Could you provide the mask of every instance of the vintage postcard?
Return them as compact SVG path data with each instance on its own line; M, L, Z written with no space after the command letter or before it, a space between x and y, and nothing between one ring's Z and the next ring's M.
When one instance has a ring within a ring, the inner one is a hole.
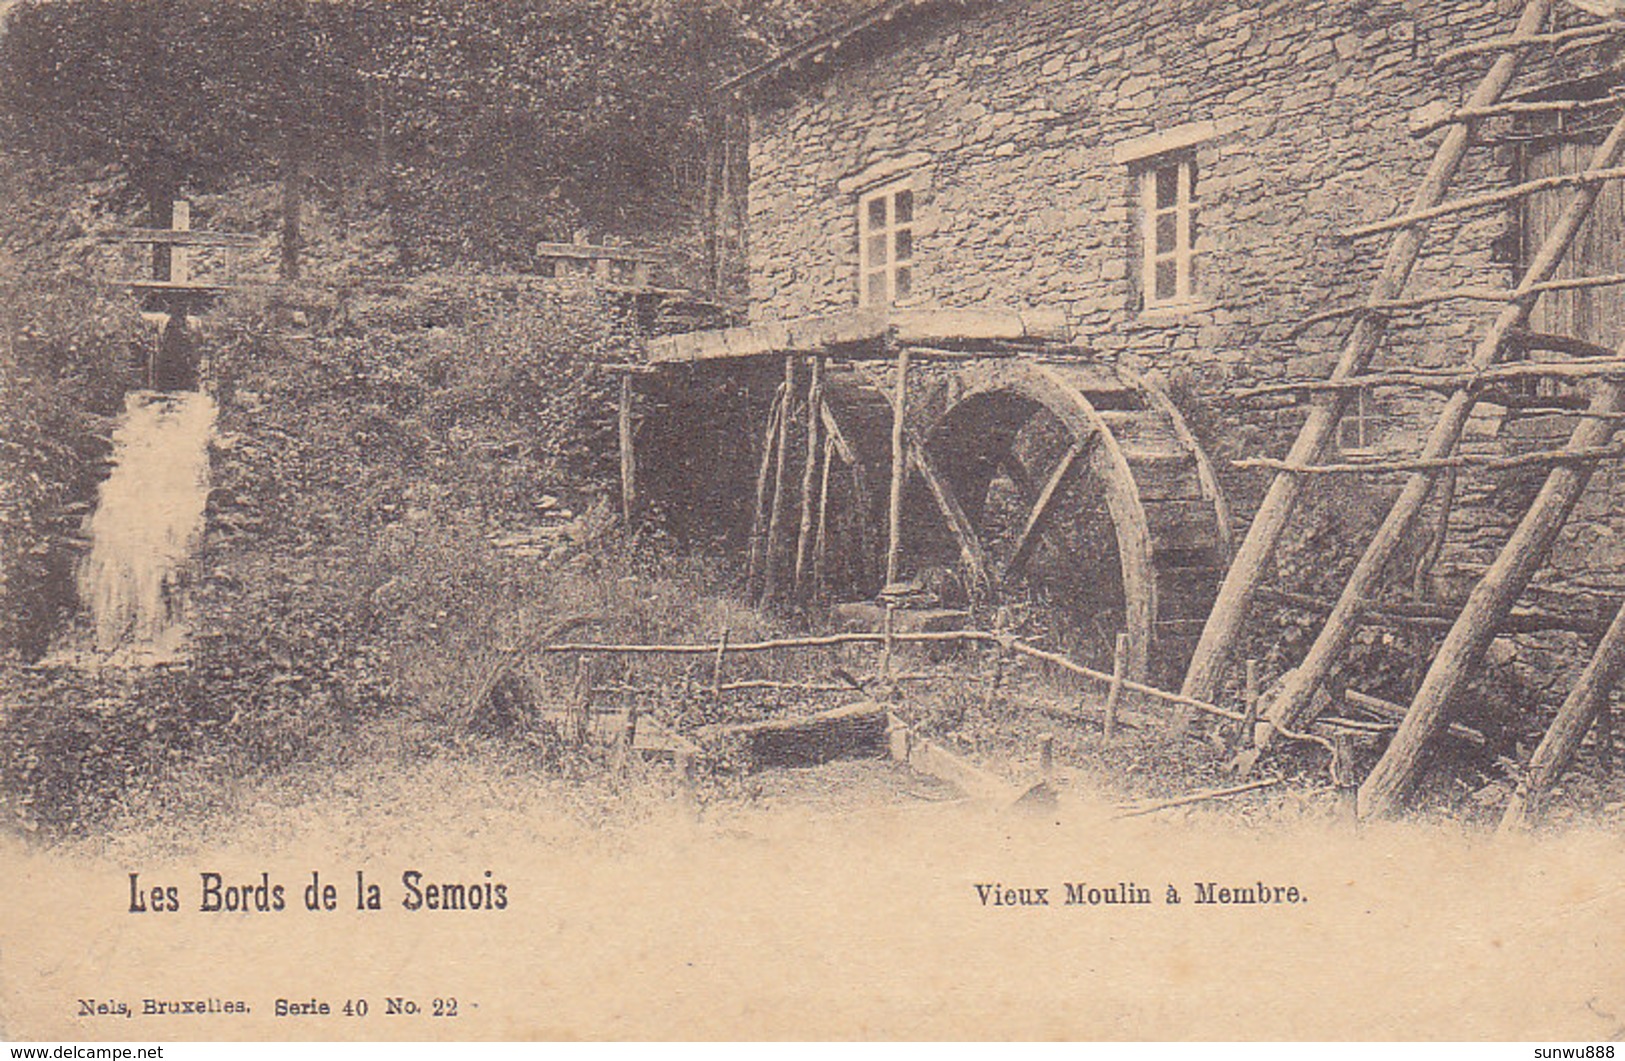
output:
M247 1040L1514 1040L1606 1059L1625 1036L1625 809L1614 701L1625 664L1625 295L1625 5L1616 0L324 0L15 0L0 3L0 554L0 1037L25 1042Z

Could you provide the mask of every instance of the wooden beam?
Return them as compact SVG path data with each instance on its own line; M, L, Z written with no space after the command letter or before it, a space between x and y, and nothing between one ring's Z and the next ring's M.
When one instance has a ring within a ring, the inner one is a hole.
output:
M827 525L831 469L835 456L834 439L826 433L823 446L821 482L819 492L817 525L815 536L813 569L814 595L821 600L825 596L827 581Z
M814 489L820 452L820 412L822 405L824 359L821 355L811 358L806 424L806 451L801 486L799 531L797 541L793 573L793 593L799 596L802 590L809 548L811 544L814 519Z
M1444 725L1449 708L1477 670L1484 653L1531 577L1548 556L1550 548L1588 483L1593 467L1588 464L1556 466L1489 570L1470 595L1458 619L1440 647L1397 733L1360 788L1360 811L1363 817L1385 817L1399 810L1420 773L1421 756L1429 741ZM1575 450L1593 449L1610 443L1617 428L1613 421L1582 420L1575 428L1568 445ZM1625 385L1610 383L1600 388L1592 404L1601 412L1625 411Z
M1522 328L1508 330L1507 340L1509 345L1525 350L1535 350L1562 353L1574 357L1612 359L1617 357L1618 352L1614 349L1571 336L1531 331Z
M162 228L132 228L117 230L101 235L100 241L106 243L126 243L144 245L162 245L188 247L212 246L219 247L241 247L258 245L264 238L253 234L216 232Z
M763 447L758 469L747 574L747 593L754 593L760 573L765 549L769 475L777 448L777 439L780 419L785 413L786 396L782 384L778 388L771 406L763 439Z
M1377 222L1344 230L1341 234L1344 239L1358 239L1448 216L1516 201L1546 191L1567 187L1592 188L1607 182L1625 179L1625 168L1593 166L1585 171L1571 174L1557 174L1520 183L1511 187L1477 194L1399 215Z
M1441 66L1474 55L1498 52L1504 53L1521 51L1535 45L1561 45L1576 41L1602 40L1625 31L1625 22L1615 21L1587 24L1552 33L1542 33L1538 25L1526 31L1521 20L1518 27L1510 37L1466 44L1440 53L1434 60L1435 66Z
M975 528L964 512L946 477L938 470L925 447L911 437L907 444L909 462L927 486L957 543L961 558L970 575L974 592L978 593L988 585L988 567L985 552Z
M887 587L898 583L900 576L900 555L902 535L903 495L907 466L907 453L905 443L909 349L904 346L899 348L897 354L891 435L891 470L888 512L888 538L885 573Z
M1299 499L1304 480L1291 473L1277 474L1228 570L1182 684L1184 694L1194 699L1209 700L1216 694L1250 610L1254 592L1262 580ZM1472 143L1468 126L1456 125L1447 133L1411 203L1411 210L1425 209L1442 201ZM1315 462L1331 439L1351 397L1339 391L1314 405L1288 457L1299 464ZM1400 297L1421 251L1422 233L1412 227L1396 233L1369 300L1376 303ZM1359 319L1345 342L1332 378L1337 381L1364 371L1381 342L1386 324L1370 316ZM1464 105L1478 108L1497 103L1519 70L1521 56L1516 52L1500 55ZM1513 33L1528 36L1540 31L1551 8L1551 0L1529 0Z
M623 522L629 531L634 529L638 508L637 464L635 451L634 392L632 376L624 373L620 378L618 410L618 433L620 464L620 479Z
M1577 752L1586 733L1601 716L1604 725L1610 722L1603 710L1613 689L1625 674L1625 605L1617 613L1576 684L1571 690L1532 756L1526 773L1505 810L1500 826L1502 833L1526 829L1541 816L1546 796Z
M1018 539L1016 546L1002 576L1003 583L1008 586L1018 577L1028 561L1049 514L1051 504L1061 488L1068 473L1099 437L1097 433L1074 441L1063 454L1032 506Z
M1435 117L1422 117L1411 122L1409 132L1414 137L1423 137L1451 123L1477 121L1495 117L1580 112L1617 106L1622 102L1619 97L1612 95L1595 99L1580 100L1518 101L1505 102L1487 107L1463 108L1443 113Z
M1314 693L1345 652L1357 624L1359 600L1373 597L1391 558L1410 533L1433 488L1438 468L1411 473L1376 533L1345 582L1342 594L1301 664L1284 675L1268 716L1275 728L1291 730L1312 713ZM1576 187L1539 248L1519 285L1519 293L1552 278L1598 197L1599 184ZM1448 459L1457 446L1475 404L1474 394L1463 388L1448 398L1419 456L1423 462ZM1533 302L1520 298L1504 307L1479 343L1466 367L1468 371L1490 371L1500 354L1508 330L1526 326ZM1411 780L1415 761L1390 760L1390 766L1366 779L1372 795L1362 788L1362 807L1369 802L1389 812ZM1592 155L1591 169L1614 166L1625 153L1625 118L1624 114ZM1611 421L1585 420L1576 429L1570 445L1584 438L1611 439ZM1396 738L1400 756L1412 756L1420 749L1400 742L1399 738L1427 737L1438 720L1427 717L1419 729L1402 727ZM1589 475L1588 465L1561 465L1548 474L1548 485L1575 475ZM1464 648L1479 636L1476 630ZM1460 622L1468 622L1466 609ZM1605 412L1594 400L1593 407Z
M1391 311L1419 308L1448 301L1460 300L1494 302L1511 302L1515 296L1513 289L1470 286L1423 291L1403 298L1343 306L1311 315L1294 326L1290 334L1294 338L1318 324L1355 315L1375 313L1385 314ZM1551 291L1590 289L1625 285L1625 274L1604 274L1592 276L1557 279L1529 286L1524 293L1535 294Z
M1406 713L1406 708L1402 705L1352 689L1345 689L1344 698L1351 704L1383 716L1388 721L1396 723L1402 721ZM1485 747L1488 739L1482 731L1453 721L1447 728L1450 736L1479 748Z
M994 343L1052 344L1068 340L1070 333L1064 314L1057 311L984 307L948 310L862 308L809 317L664 337L648 344L651 363L679 363L794 353L809 354L830 353L840 348L860 347L871 350L888 341L917 346Z
M767 535L765 545L765 558L762 600L770 603L776 595L778 573L782 557L780 545L785 503L785 485L790 421L792 417L795 392L795 358L787 355L784 359L784 405L778 421L777 448Z
M659 264L667 260L668 256L662 252L646 248L628 247L612 247L586 244L541 242L536 245L535 253L538 258Z
M1445 457L1402 460L1376 460L1327 464L1296 465L1270 458L1251 458L1231 462L1238 469L1265 468L1290 471L1298 474L1321 475L1376 474L1400 472L1430 472L1475 467L1497 470L1509 470L1552 464L1583 464L1625 457L1625 446L1609 445L1583 450L1565 449L1530 452L1509 457L1470 454Z

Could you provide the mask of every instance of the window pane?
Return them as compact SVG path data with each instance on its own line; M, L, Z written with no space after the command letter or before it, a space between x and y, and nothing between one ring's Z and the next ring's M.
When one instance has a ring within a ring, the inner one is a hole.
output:
M1200 283L1199 278L1200 264L1202 260L1200 256L1192 256L1188 262L1188 287L1187 294L1194 296L1200 293Z
M912 286L911 269L905 266L895 269L895 298L899 300L905 299L911 294Z
M903 189L896 192L894 198L894 224L905 224L912 221L913 209L913 198L912 191L908 189Z
M886 279L883 271L868 274L865 302L872 305L881 305L886 303Z
M1155 267L1154 298L1157 302L1173 301L1177 296L1177 262L1172 259L1156 261Z
M1160 167L1155 172L1155 204L1158 209L1166 209L1176 205L1178 198L1178 190L1179 166L1176 164Z
M1170 212L1156 216L1155 233L1155 254L1171 254L1176 249L1178 225L1178 217L1176 213Z
M1199 249L1199 243L1200 235L1198 221L1198 212L1195 208L1191 208L1188 213L1189 235L1189 246L1194 250Z
M895 232L895 261L902 262L910 260L912 256L912 233L910 229L900 229Z
M868 266L872 267L882 265L887 262L887 237L883 232L869 237L867 241Z
M880 196L869 200L867 206L868 227L872 229L885 227L887 223L886 216L886 197Z

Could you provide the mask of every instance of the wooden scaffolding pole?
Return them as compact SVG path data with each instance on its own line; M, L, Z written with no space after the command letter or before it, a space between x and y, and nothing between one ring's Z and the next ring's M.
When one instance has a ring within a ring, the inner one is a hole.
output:
M1399 809L1419 775L1422 752L1433 736L1444 727L1449 707L1468 682L1528 581L1545 561L1551 547L1589 481L1595 463L1555 466L1503 549L1472 593L1439 649L1400 726L1383 755L1359 789L1359 805L1361 817L1384 817ZM1568 446L1579 451L1608 444L1618 427L1613 420L1583 419L1574 429ZM1603 412L1625 411L1625 385L1609 382L1600 384L1591 408Z
M1576 684L1568 695L1530 760L1527 773L1509 802L1500 824L1500 832L1526 830L1541 816L1546 795L1576 753L1586 733L1597 720L1613 688L1625 673L1625 605L1621 606ZM1603 714L1604 725L1611 721Z
M763 437L763 447L758 469L747 575L747 592L754 593L757 585L765 550L765 538L768 500L769 475L777 448L779 423L785 412L786 396L782 383L777 390L769 414Z
M635 396L631 374L623 374L620 380L618 414L618 430L620 465L620 479L623 522L629 531L635 526L638 499L635 445L634 404Z
M827 578L828 514L831 468L836 455L834 437L826 434L823 442L822 467L818 503L818 514L815 536L813 570L814 596L822 600L826 592Z
M812 540L814 517L814 495L820 451L820 416L822 405L824 359L821 355L810 358L810 376L806 422L807 445L801 485L799 529L794 563L793 593L799 596L802 591L809 549Z
M891 441L891 475L888 510L888 539L885 574L887 587L895 586L900 576L900 556L902 533L903 494L907 471L906 421L909 362L909 350L906 345L899 347L897 353Z
M1303 661L1282 677L1267 717L1276 729L1298 729L1312 709L1313 694L1345 651L1358 624L1360 599L1374 596L1385 566L1413 527L1441 469L1428 466L1411 474L1375 535L1348 578L1337 603ZM1508 331L1525 325L1537 296L1528 295L1528 288L1552 278L1599 195L1598 184L1575 187L1566 205L1540 247L1518 287L1520 297L1503 308L1479 344L1469 364L1469 369L1490 369L1499 356ZM1446 402L1420 456L1423 462L1448 458L1459 441L1477 398L1471 389L1458 389ZM1612 166L1625 152L1625 119L1623 115L1594 153L1593 168ZM1612 429L1596 430L1611 421L1585 420L1571 438L1612 438ZM1605 383L1599 394L1609 393L1615 385Z
M1276 475L1224 579L1188 669L1182 689L1184 695L1201 700L1213 699L1252 605L1252 600L1300 496L1304 480L1293 472ZM1428 209L1440 203L1467 153L1472 137L1472 126L1465 122L1454 125L1444 138L1409 209ZM1316 402L1288 456L1292 463L1315 463L1331 439L1352 395L1340 390ZM1384 266L1368 300L1375 305L1400 297L1419 255L1424 234L1419 226L1398 231L1390 245ZM1345 343L1331 378L1338 380L1365 371L1385 331L1385 322L1374 313L1358 320ZM1500 54L1464 106L1480 109L1497 103L1517 73L1523 53L1519 50ZM1514 31L1514 37L1530 36L1542 30L1553 0L1528 0Z
M769 602L776 596L778 574L782 559L781 541L785 502L785 484L790 423L793 411L795 392L795 357L787 354L784 359L784 401L777 427L777 449L767 532L764 551L765 556L762 601Z

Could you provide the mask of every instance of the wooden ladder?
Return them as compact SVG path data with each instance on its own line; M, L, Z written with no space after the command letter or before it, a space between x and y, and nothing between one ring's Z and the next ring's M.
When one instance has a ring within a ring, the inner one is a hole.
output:
M1271 697L1268 719L1276 729L1290 733L1313 715L1314 694L1344 652L1387 562L1411 531L1441 471L1456 466L1452 457L1487 374L1510 345L1545 348L1576 345L1559 337L1530 336L1525 327L1535 303L1546 290L1625 283L1625 276L1553 281L1606 181L1625 178L1625 116L1619 120L1581 173L1526 182L1511 188L1445 202L1444 193L1472 142L1477 123L1496 116L1573 110L1575 101L1500 103L1529 46L1607 38L1620 32L1620 23L1598 23L1554 33L1540 32L1553 5L1547 0L1529 0L1511 36L1453 50L1439 57L1440 64L1480 53L1497 53L1496 61L1466 105L1423 128L1451 127L1409 211L1344 233L1351 239L1396 232L1385 268L1357 320L1331 379L1317 388L1320 397L1270 489L1229 572L1186 678L1185 695L1211 699L1267 564L1309 473L1348 469L1315 465L1354 392L1378 377L1363 375L1382 333L1386 311L1463 297L1458 290L1401 298L1428 222L1560 188L1566 195L1563 210L1516 286L1498 297L1503 306L1462 371L1417 461L1370 466L1378 471L1406 467L1413 472L1349 579L1303 663L1284 677ZM1362 814L1384 814L1394 809L1415 779L1420 749L1444 723L1444 712L1555 539L1613 433L1624 392L1605 381L1564 450L1541 456L1552 467L1539 496L1458 617L1384 759L1361 787ZM1618 364L1596 366L1595 376L1619 375Z
M1276 475L1230 565L1189 666L1181 691L1185 696L1208 701L1214 700L1267 567L1300 499L1304 481L1300 473L1284 471ZM1355 390L1340 386L1367 369L1387 327L1384 307L1401 297L1423 246L1423 230L1418 223L1399 228L1389 246L1384 265L1366 301L1367 312L1360 315L1345 342L1329 381L1336 386L1317 397L1286 459L1292 464L1307 464L1319 458L1331 440ZM1473 143L1473 117L1453 122L1412 199L1411 214L1439 207ZM1488 117L1496 113L1522 62L1523 47L1501 51L1459 115ZM1536 41L1555 0L1528 0L1510 40Z

